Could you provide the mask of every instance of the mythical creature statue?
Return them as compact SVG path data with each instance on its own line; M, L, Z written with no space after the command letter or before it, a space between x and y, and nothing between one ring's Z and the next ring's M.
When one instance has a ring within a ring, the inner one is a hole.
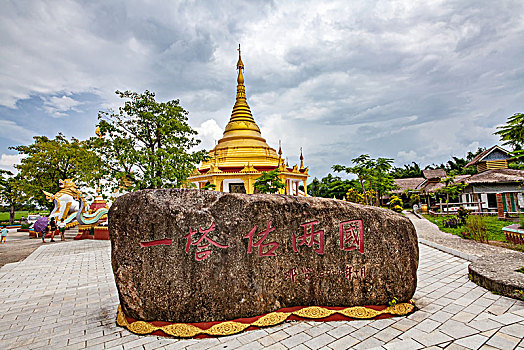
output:
M87 212L86 202L81 192L72 179L66 179L64 180L60 180L60 191L54 194L44 191L43 191L47 199L54 202L54 207L49 216L49 220L54 216L59 222L62 218L66 224L73 226L76 224L92 224L96 222L104 215L108 212L107 208L100 208L95 213L89 214ZM77 222L75 223L75 218Z
M61 218L65 220L71 216L71 220L75 217L77 212L80 210L80 201L84 199L81 192L72 179L67 179L63 180L59 180L60 191L53 195L49 192L43 191L47 199L54 202L54 207L50 214L49 218L55 217L59 222Z

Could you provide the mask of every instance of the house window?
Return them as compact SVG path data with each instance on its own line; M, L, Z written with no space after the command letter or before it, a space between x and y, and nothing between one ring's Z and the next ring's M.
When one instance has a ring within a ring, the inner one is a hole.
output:
M496 194L494 193L489 193L487 194L488 202L488 207L491 208L495 208L497 207Z

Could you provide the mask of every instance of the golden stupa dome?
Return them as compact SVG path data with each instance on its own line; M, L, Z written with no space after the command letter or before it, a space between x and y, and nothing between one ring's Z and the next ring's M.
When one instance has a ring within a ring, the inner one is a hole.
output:
M223 136L218 142L214 149L210 151L210 159L202 164L200 170L204 170L209 168L213 164L225 170L228 168L241 168L249 164L254 167L267 168L275 168L279 166L280 159L275 150L268 145L262 136L260 130L253 117L249 106L246 99L243 73L244 65L241 58L240 45L239 46L239 56L237 64L238 71L236 101L229 121L225 129Z

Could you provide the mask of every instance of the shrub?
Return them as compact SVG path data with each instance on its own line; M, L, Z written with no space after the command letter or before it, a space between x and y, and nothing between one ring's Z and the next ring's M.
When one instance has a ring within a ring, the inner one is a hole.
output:
M398 196L394 195L393 194L390 198L389 204L389 208L394 211L399 213L402 212L403 208L403 201Z
M464 223L462 224L466 224L466 220L469 215L469 210L468 210L461 206L458 210L457 213L458 218Z
M413 204L416 204L420 202L420 195L419 195L415 193L414 193L412 194L411 194L409 198L410 198L410 199Z
M457 216L454 216L449 219L441 221L444 227L453 228L457 228L463 225L464 224L462 220L462 219Z
M392 195L390 198L389 206L390 208L394 208L396 206L401 206L401 208L403 204L402 199L401 199L397 196L396 195Z
M254 188L260 193L266 193L271 194L278 193L278 191L285 188L285 185L280 178L280 172L277 170L270 171L261 173L260 177L257 178L254 184Z
M520 215L520 228L524 228L524 215Z
M352 202L354 203L365 204L365 202L364 195L353 188L349 188L346 194L346 201Z
M400 205L397 205L393 207L390 209L396 212L400 213L404 210L403 209Z
M488 233L485 221L481 216L469 216L466 221L466 232L470 235L472 239L482 242L488 242Z
M408 208L412 208L415 204L419 205L420 201L420 195L416 193L412 192L408 192L406 195L408 200L405 204L404 202L404 206Z
M460 207L457 212L457 215L450 218L442 221L442 225L445 227L450 228L457 228L466 225L467 219L469 215L469 211L466 209L462 207Z
M207 182L206 183L202 189L205 190L214 190L216 189L216 185L215 184L211 184L209 181Z
M30 225L31 224L21 224L21 229L29 229Z

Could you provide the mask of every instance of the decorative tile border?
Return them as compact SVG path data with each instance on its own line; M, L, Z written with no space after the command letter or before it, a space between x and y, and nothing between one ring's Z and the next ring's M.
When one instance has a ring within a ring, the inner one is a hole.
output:
M524 244L524 229L521 229L519 224L512 224L501 229L504 233L507 240L515 244Z
M393 306L371 306L337 307L326 307L314 306L285 308L260 316L249 318L218 322L184 323L174 323L159 321L137 321L125 315L120 305L118 307L117 324L134 333L142 335L151 334L186 338L208 336L224 336L236 334L245 330L278 325L287 320L296 320L311 319L319 321L324 321L383 318L406 315L414 311L415 305L411 301L407 303L400 303Z

